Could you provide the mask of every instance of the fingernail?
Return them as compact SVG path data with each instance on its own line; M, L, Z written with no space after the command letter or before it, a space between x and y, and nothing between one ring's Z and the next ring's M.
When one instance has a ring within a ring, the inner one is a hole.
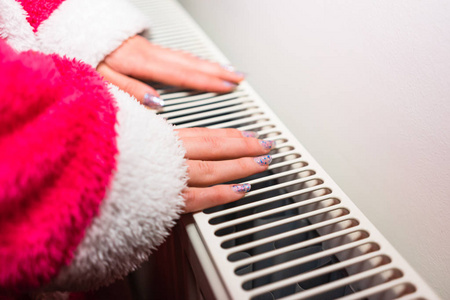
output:
M264 149L272 149L276 146L276 142L271 140L260 140L259 142Z
M232 185L231 189L232 188L234 192L241 193L245 193L251 190L251 185L247 183L243 183L245 184L240 184Z
M264 156L255 157L254 160L255 162L261 166L269 165L272 161L272 156L268 155Z
M150 108L157 110L161 110L164 106L164 100L156 96L149 93L146 93L144 96L143 104L149 107Z
M221 65L222 68L230 72L235 72L235 68L232 66L228 64L225 64Z
M222 67L222 68L230 72L232 72L236 74L237 76L242 77L246 77L246 74L245 73L240 71L236 71L236 70L233 66L226 64L220 66Z
M234 89L235 87L236 89L237 85L233 83L227 81L223 81L223 85L227 86L225 87L230 87Z
M248 131L243 131L241 132L244 137L250 137L255 138L259 136L260 135L256 132Z
M247 75L246 73L238 71L233 72L237 75L237 76L245 78Z

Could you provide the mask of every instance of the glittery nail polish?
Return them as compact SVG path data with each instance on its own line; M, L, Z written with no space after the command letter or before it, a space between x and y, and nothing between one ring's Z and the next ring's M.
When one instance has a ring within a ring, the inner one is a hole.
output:
M244 78L248 75L246 73L239 71L235 71L234 73L240 77L242 77Z
M276 146L276 142L271 140L260 140L259 142L264 149L272 149Z
M222 81L224 86L233 88L233 89L237 87L237 85L228 81Z
M254 161L261 166L265 166L270 164L272 161L272 157L269 155L265 155L267 156L262 156L256 157L255 156Z
M147 93L144 96L143 104L149 107L150 108L157 110L161 110L164 106L164 100L154 95Z
M230 72L235 72L235 68L232 66L228 64L225 64L221 65L222 68Z
M246 77L246 74L245 73L240 71L236 71L236 70L233 66L225 64L220 66L222 67L222 68L230 72L232 72L239 76L240 77Z
M259 136L257 132L247 131L242 131L242 135L245 137L250 137L255 138Z
M243 183L245 184L240 184L232 185L231 189L232 188L234 192L241 193L245 193L251 190L251 185L247 183Z

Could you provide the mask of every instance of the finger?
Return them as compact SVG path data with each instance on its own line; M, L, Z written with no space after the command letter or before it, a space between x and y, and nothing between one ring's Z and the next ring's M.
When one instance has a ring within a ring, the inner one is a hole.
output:
M196 70L205 74L219 78L236 84L242 81L245 77L244 73L235 71L233 67L229 65L221 65L217 63L201 59L189 53L167 49L160 47L160 55L168 62L173 62L183 66L191 70Z
M223 161L210 161L188 160L188 178L189 176L188 185L191 187L203 187L230 181L249 176L266 170L272 160L272 158L269 154L265 156L257 157L254 158L248 157L238 159Z
M268 154L275 146L275 142L267 140L259 140L255 138L230 138L222 137L204 136L202 137L188 137L182 139L184 148L186 149L186 158L194 160L222 160L253 156L251 157Z
M175 62L165 62L161 60L157 60L152 65L142 69L135 77L150 81L155 81L170 85L171 85L209 92L226 93L232 91L237 87L237 83L230 82L217 77L206 74L201 72L196 69L187 68L186 66L174 63Z
M177 131L180 138L193 137L208 136L225 137L232 138L253 137L255 138L259 135L255 132L249 131L241 131L236 129L230 128L218 129L202 128L190 128L174 129Z
M216 63L211 63L213 62L199 60L199 59L194 57L189 63L191 64L191 67L196 67L199 71L209 75L214 76L233 83L239 83L245 79L245 74L241 72L235 71L233 67L226 65L223 66Z
M151 87L147 85L142 82L117 72L104 63L102 62L98 65L97 70L105 79L136 98L140 102L145 105L153 109L160 110L164 105L163 100L159 98L158 92Z
M187 54L158 46L151 43L142 37L138 36L134 36L126 41L117 49L105 58L106 64L118 72L144 80L151 81L157 81L166 84L205 91L223 93L229 92L235 89L238 83L243 77L226 70L220 70L220 66L199 59ZM205 65L207 69L215 69L215 71L204 73ZM213 75L214 73L225 74L224 78Z
M232 83L240 83L245 77L242 72L235 72L231 66L227 65L222 66L216 63L203 60L187 52L166 48L153 44L141 37L136 37L136 42L140 44L140 46L146 49L147 59L155 60L160 62L164 65L183 66L188 71L198 71L207 75L216 77ZM154 65L152 60L151 64Z
M211 187L205 188L188 188L184 190L183 195L185 199L185 213L193 212L235 201L241 199L251 188L249 184L244 184L240 185L219 185Z

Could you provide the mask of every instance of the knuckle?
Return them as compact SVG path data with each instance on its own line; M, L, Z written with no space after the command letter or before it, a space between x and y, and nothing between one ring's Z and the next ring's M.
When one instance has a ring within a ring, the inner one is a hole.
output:
M198 194L190 189L188 189L184 192L185 206L185 210L188 212L190 212L196 209L198 198Z
M199 88L203 90L208 91L212 90L213 88L216 84L216 80L215 78L208 75L201 74L198 74L195 78Z
M253 139L243 139L243 147L248 150L248 151L252 153L260 147L255 144L255 140Z
M184 86L190 86L191 79L189 76L189 72L185 72L181 70L179 70L175 72L174 76L178 78L179 84L179 85Z
M106 72L105 71L106 67L105 63L101 62L100 62L97 67L96 70L105 77L105 73L108 73Z
M219 205L227 202L229 197L229 194L224 190L224 186L216 186L212 187L212 192L214 196L215 197L212 197L215 204L215 205Z
M204 136L203 138L202 136L202 141L205 146L213 152L216 152L222 146L218 138L211 136Z
M124 90L130 93L133 93L136 88L136 84L132 81L130 80L126 80L128 81L124 82L123 87Z
M199 172L201 175L202 176L207 176L209 177L215 174L215 169L213 165L210 162L206 161L200 161L198 164Z
M240 170L244 171L248 169L250 169L250 164L248 163L248 159L238 159L236 162L237 168Z
M191 206L195 204L197 202L198 198L198 197L197 193L196 193L192 191L190 191L188 197L188 201L190 202Z

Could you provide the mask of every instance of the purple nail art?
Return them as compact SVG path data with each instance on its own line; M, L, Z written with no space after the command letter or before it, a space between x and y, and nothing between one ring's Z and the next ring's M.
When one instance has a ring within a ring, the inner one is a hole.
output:
M269 155L265 155L267 156L263 156L255 157L254 160L256 163L262 166L269 165L272 161L272 157Z
M225 64L221 65L222 68L230 72L235 72L235 68L232 66L228 64Z
M232 187L233 191L239 193L245 193L251 190L251 185L247 183L243 183L245 184L241 184L233 185Z
M161 110L164 106L164 100L154 95L147 93L144 96L143 104L149 107L150 108L157 110Z
M275 147L276 143L275 141L267 140L260 140L259 142L265 150L266 149L273 149Z
M230 72L234 73L240 77L246 77L246 74L245 73L240 71L236 71L236 70L233 66L225 64L220 66L222 67L222 68Z
M248 75L246 73L238 71L233 72L240 77L244 77L244 78Z
M254 138L258 137L258 133L257 132L247 131L242 131L242 135L245 137L250 137Z

